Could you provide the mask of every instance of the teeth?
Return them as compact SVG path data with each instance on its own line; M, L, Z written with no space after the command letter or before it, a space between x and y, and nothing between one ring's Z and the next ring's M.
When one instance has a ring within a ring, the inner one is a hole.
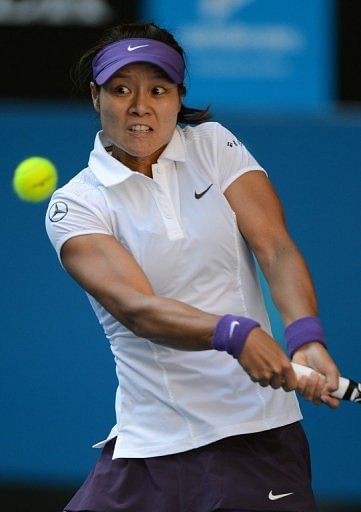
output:
M150 131L150 127L145 125L138 125L140 124L133 126L131 128L132 131Z

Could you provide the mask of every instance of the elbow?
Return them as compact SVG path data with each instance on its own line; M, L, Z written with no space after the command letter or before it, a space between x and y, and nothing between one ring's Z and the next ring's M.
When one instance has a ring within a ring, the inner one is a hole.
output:
M296 246L289 236L284 237L274 238L272 240L268 239L264 243L260 240L252 248L263 271L267 274L272 270L277 262L285 261L285 258L291 257L298 251Z
M154 296L143 295L127 302L127 304L119 307L121 314L117 315L119 320L131 331L138 337L150 337L152 333L150 327L152 323L148 320L153 317L154 305Z

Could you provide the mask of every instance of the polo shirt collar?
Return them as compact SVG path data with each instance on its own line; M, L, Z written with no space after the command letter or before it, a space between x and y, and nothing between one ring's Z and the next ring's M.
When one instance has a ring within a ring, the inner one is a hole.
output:
M110 187L121 183L135 174L141 174L133 171L123 164L111 156L105 148L111 145L103 131L99 131L96 136L93 150L91 151L88 164L91 170L102 185L106 187ZM175 161L185 161L185 142L183 133L181 128L177 126L174 132L171 140L157 161L165 159Z
M89 167L101 184L106 187L110 187L119 184L134 174L134 172L123 164L111 156L105 148L112 145L103 132L101 131L97 133L95 140L94 147L90 154L88 163Z
M177 125L171 140L163 152L160 156L158 160L167 159L167 160L178 161L184 162L186 160L185 155L185 142L184 135L182 129Z

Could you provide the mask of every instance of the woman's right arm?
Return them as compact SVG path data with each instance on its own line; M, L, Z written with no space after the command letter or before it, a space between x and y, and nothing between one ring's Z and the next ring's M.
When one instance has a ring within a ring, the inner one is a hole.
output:
M78 235L65 242L61 250L62 263L71 276L108 311L118 320L138 336L151 339L157 343L162 344L181 350L206 350L212 348L211 343L214 328L220 317L215 315L206 313L194 307L173 299L156 296L148 279L131 254L120 245L114 237L102 234Z

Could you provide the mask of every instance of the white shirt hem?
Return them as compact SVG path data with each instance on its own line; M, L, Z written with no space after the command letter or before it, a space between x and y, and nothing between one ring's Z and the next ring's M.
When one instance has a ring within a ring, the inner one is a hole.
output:
M151 447L151 443L147 442L147 449L134 447L131 450L126 447L123 448L119 445L123 444L120 433L115 445L112 459L123 458L146 458L167 455L184 452L196 448L203 446L227 437L244 434L254 433L268 430L290 424L301 420L302 416L299 411L291 411L293 412L279 416L265 419L261 421L245 422L218 428L201 435L196 436L192 438L183 439L175 443L173 439L172 444L166 445L156 442ZM117 436L117 428L113 427L107 439L93 445L92 448L103 448L107 442Z

